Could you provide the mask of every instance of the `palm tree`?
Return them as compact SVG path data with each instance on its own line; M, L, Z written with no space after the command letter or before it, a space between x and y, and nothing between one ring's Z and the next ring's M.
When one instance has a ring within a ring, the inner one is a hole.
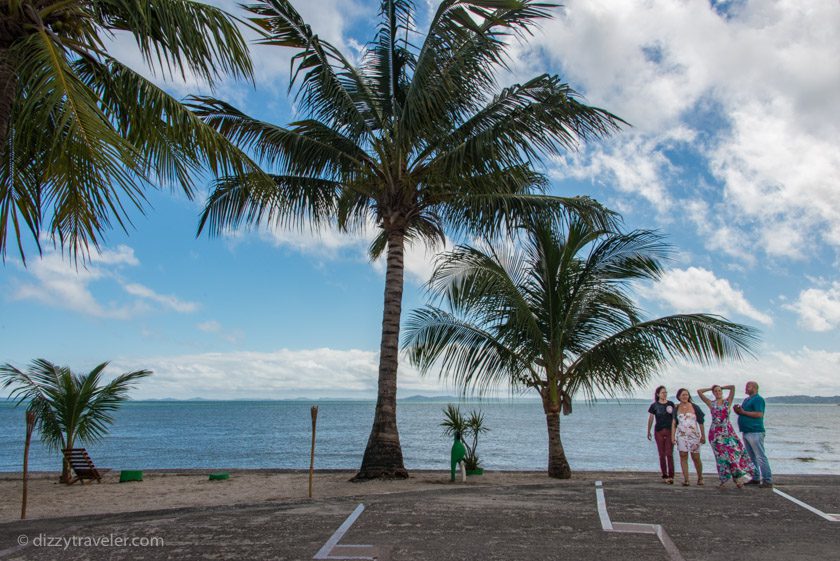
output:
M524 226L517 243L488 245L484 250L462 245L441 257L428 287L446 309L430 305L413 312L407 324L404 348L412 364L426 374L438 366L440 376L450 379L464 390L473 389L481 392L504 384L523 391L534 388L541 397L548 430L548 476L558 478L571 478L571 470L560 439L560 413L571 414L573 397L581 392L590 401L599 394L618 395L648 381L668 360L679 358L703 363L741 358L757 337L752 328L728 322L722 317L704 314L682 314L645 320L628 293L632 282L658 279L666 249L659 235L645 230L623 233L600 230L574 219L563 233L543 222Z
M526 0L446 0L437 7L422 45L414 25L414 4L409 0L382 0L378 30L358 63L316 35L287 0L265 0L246 6L266 36L259 43L293 49L291 83L302 118L284 127L253 118L220 100L196 97L194 109L223 134L244 149L249 149L275 171L272 184L235 177L219 181L210 195L199 226L215 236L243 224L273 223L288 227L333 222L343 231L374 223L378 232L370 248L371 258L387 254L377 400L374 421L357 480L381 477L406 477L396 422L396 394L405 243L439 244L447 231L452 235L498 231L510 218L547 209L576 209L602 224L610 215L589 199L541 196L547 179L533 167L540 158L612 133L621 121L606 111L584 105L560 78L548 74L499 90L495 73L506 65L506 52L511 36L523 36L550 13L552 5Z
M7 363L0 368L0 380L3 388L13 387L11 397L18 399L18 403L28 402L27 410L35 413L37 426L44 444L55 450L73 448L76 441L93 442L100 440L108 432L108 425L114 421L111 414L127 397L127 392L137 380L152 374L148 369L121 374L109 382L102 384L102 374L108 363L102 363L85 375L73 374L68 367L60 367L44 359L35 359L26 373ZM61 481L70 482L70 465L63 459Z
M223 73L251 77L252 68L246 45L232 17L217 8L188 0L0 0L0 253L5 261L7 244L16 243L22 259L26 260L22 237L28 230L39 249L42 229L75 257L89 255L90 246L98 247L102 233L115 221L125 230L129 207L144 209L144 188L154 184L180 185L189 197L193 194L193 175L206 163L216 172L227 174L240 171L248 165L247 159L176 100L112 56L104 41L119 32L131 33L146 62L159 68L164 76L198 77L212 85ZM48 226L41 223L49 212L52 216Z

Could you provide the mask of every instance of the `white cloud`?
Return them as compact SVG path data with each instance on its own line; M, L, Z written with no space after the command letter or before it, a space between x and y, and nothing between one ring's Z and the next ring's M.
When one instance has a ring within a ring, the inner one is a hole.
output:
M260 398L269 399L311 398L324 397L371 398L376 396L378 362L378 353L371 351L318 348L295 350L284 349L271 352L247 352L213 353L114 360L108 368L111 374L140 369L152 370L154 375L140 383L131 396L135 399L177 398L240 399ZM764 396L798 394L821 395L840 395L840 383L836 375L840 367L840 352L803 348L791 352L771 351L760 352L757 358L708 367L679 363L667 367L650 386L663 382L673 391L679 386L693 389L714 383L735 384L739 396L746 381L757 380ZM416 394L437 395L454 394L456 389L441 382L434 376L420 377L414 369L405 364L400 364L398 376L398 396L405 397ZM635 395L646 398L649 392L640 389ZM808 372L807 380L802 377L802 372Z
M373 239L374 228L370 227L362 231L341 232L335 225L326 225L316 230L306 226L300 229L292 229L277 227L261 228L260 237L278 247L288 247L302 253L331 258L335 258L345 251L363 256Z
M283 349L271 352L250 352L212 353L163 357L138 358L129 360L116 360L111 363L110 371L119 372L141 369L153 370L154 375L142 383L132 395L134 399L171 397L176 398L199 397L225 399L248 398L280 399L302 397L375 397L377 389L378 365L378 353L371 351L319 348L296 350ZM399 380L400 396L410 395L414 392L440 393L446 391L434 378L422 379L415 370L405 365L400 365Z
M835 281L824 288L809 288L800 292L798 299L794 303L785 305L784 308L794 311L799 315L798 324L806 330L821 332L828 331L840 327L840 282Z
M665 154L665 151L692 141L695 135L693 130L680 126L657 137L647 135L627 133L624 137L624 142L614 144L604 149L565 155L552 160L553 168L551 173L556 179L573 178L580 179L597 178L597 182L614 188L620 192L636 195L644 199L663 216L670 211L674 202L668 186L676 180L678 171Z
M221 331L221 325L218 321L212 320L207 321L198 323L196 326L199 330L212 333L216 333Z
M369 261L369 248L379 230L371 221L363 230L342 232L334 225L325 226L315 232L306 226L302 229L287 229L274 227L260 228L260 237L278 247L287 247L304 254L327 259L337 259L343 255L359 261ZM404 262L405 272L408 278L418 283L424 283L429 279L434 268L434 260L438 252L452 248L451 242L447 238L443 248L431 249L421 243L406 243L405 247ZM384 275L387 254L383 253L382 257L371 263L375 270ZM230 239L235 239L242 234L233 233Z
M161 295L149 288L137 283L128 283L122 285L125 292L136 297L153 301L173 310L180 313L189 313L197 310L201 306L194 302L183 301L172 295Z
M199 308L197 303L183 301L172 295L161 295L141 284L127 282L122 279L122 272L125 267L135 267L140 264L131 247L121 245L114 249L105 249L97 253L92 253L88 263L76 265L56 251L48 251L41 257L33 260L25 270L26 280L20 282L12 292L12 298L18 300L34 300L51 307L60 308L95 317L126 320L151 311L156 304L180 313L189 313ZM103 298L95 296L91 288L95 286L111 288L115 285L121 286L123 291L134 298L128 301L118 302L113 301L103 302Z
M686 186L672 183L667 152L658 149L676 128L703 133L684 152L699 158L718 185L716 192L705 191L714 220L695 220L702 233L709 222L727 227L727 241L720 236L705 238L711 249L726 247L735 255L747 247L753 255L762 251L771 256L801 259L814 249L814 239L840 251L840 153L836 148L840 122L827 116L840 114L840 67L837 63L837 46L840 42L840 5L836 1L750 0L726 6L727 14L717 13L711 3L668 0L587 1L569 0L561 17L546 23L540 42L545 56L561 66L565 78L588 95L588 101L611 110L634 125L631 132L619 134L611 144L579 161L579 175L615 181L619 192L639 194L659 210L680 208L678 192Z
M215 334L227 341L231 343L235 343L240 341L244 337L244 333L240 330L229 331L223 328L222 324L215 320L209 320L196 324L196 326L202 332Z
M736 289L725 279L717 278L714 273L702 268L690 267L686 269L672 269L664 272L660 280L651 286L637 287L637 293L648 299L663 302L679 313L712 313L729 317L733 314L744 316L765 325L771 325L773 322L771 317L753 307L748 301L741 290Z
M748 237L741 228L734 226L720 214L712 210L707 202L701 199L694 199L683 202L683 208L689 221L695 225L704 245L708 250L715 251L719 250L728 255L736 258L748 266L754 265L757 261L753 251L753 246L747 243Z
M702 367L694 365L678 364L668 368L662 375L663 383L669 384L669 391L675 391L678 386L690 388L693 394L694 389L715 383L723 385L731 383L736 385L736 395L743 396L743 387L747 381L754 380L760 384L760 393L765 396L806 394L807 395L840 395L840 380L837 376L840 366L840 352L803 347L789 352L769 351L762 353L755 359L747 359L742 362ZM651 389L656 385L652 382Z

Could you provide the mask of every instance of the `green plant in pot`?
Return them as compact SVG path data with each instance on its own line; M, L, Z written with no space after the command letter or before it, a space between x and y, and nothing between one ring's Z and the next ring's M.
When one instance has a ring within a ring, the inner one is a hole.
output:
M467 451L464 461L467 475L480 475L484 472L480 465L480 461L477 451L477 447L479 435L488 432L490 428L484 427L484 414L479 410L473 410L467 417L460 411L460 407L449 404L444 411L444 420L440 425L444 430L445 435L451 437L459 433Z

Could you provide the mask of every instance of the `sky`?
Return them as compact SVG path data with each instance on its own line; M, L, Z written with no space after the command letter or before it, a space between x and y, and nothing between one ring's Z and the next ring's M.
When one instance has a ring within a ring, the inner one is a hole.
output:
M554 195L590 195L623 215L626 228L655 229L665 235L674 252L660 281L636 287L638 302L650 316L689 312L716 313L761 331L753 359L706 368L677 363L627 397L648 397L656 385L695 388L713 383L760 382L762 395L840 395L840 38L840 5L837 1L567 0L531 39L511 45L510 72L499 75L501 87L547 72L559 75L592 104L609 110L630 124L613 137L543 162ZM133 398L282 399L327 397L370 398L375 396L385 264L370 261L365 253L373 233L285 231L268 224L219 237L195 236L204 194L191 200L171 190L151 191L146 213L134 212L129 232L108 231L101 253L79 268L48 243L41 258L31 247L26 268L11 250L0 272L0 362L23 368L40 357L84 373L106 360L111 374L141 369L155 372L130 393ZM281 48L252 46L256 84L228 79L218 84L212 94L262 119L283 125L299 117L287 93L290 53ZM362 0L293 1L315 32L356 59L372 37L379 4ZM404 315L427 301L423 286L433 268L434 251L415 246L408 251ZM191 79L168 80L146 70L129 37L117 36L108 45L114 55L151 77L177 97L208 92L206 85ZM458 390L400 364L398 396L454 394ZM436 3L417 2L421 31ZM241 17L245 16L233 1L212 2Z

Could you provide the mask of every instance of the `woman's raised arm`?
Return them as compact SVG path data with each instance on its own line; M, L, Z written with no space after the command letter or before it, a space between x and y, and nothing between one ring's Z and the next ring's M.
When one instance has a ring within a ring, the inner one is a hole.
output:
M697 390L697 394L700 398L707 406L711 407L711 401L705 396L705 392L709 391L712 389L710 388L702 388Z

